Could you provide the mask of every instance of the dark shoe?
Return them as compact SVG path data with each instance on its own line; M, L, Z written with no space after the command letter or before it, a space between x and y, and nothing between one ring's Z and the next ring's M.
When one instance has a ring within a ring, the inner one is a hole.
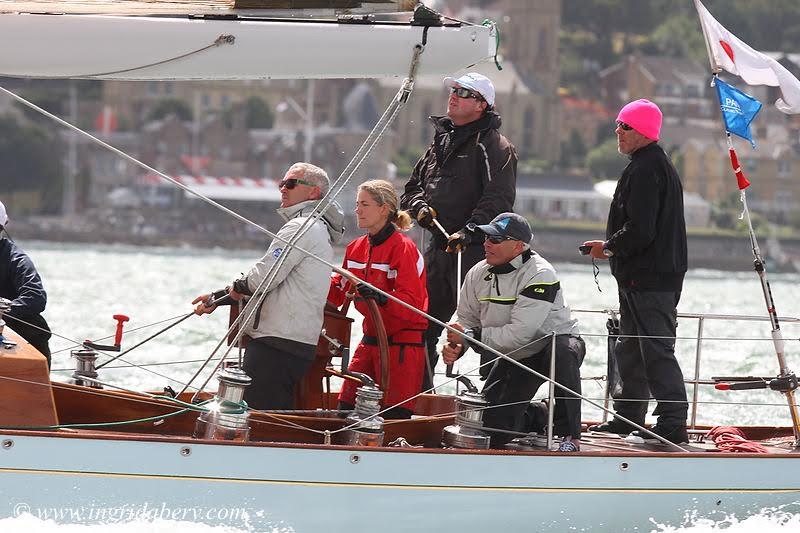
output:
M607 422L589 427L589 431L604 433L613 433L621 435L628 435L634 428L626 423L615 418Z
M688 443L688 434L685 426L660 426L657 424L650 428L650 431L675 444L684 444ZM663 444L663 443L648 433L639 430L631 432L630 436L640 438L648 443L652 443Z

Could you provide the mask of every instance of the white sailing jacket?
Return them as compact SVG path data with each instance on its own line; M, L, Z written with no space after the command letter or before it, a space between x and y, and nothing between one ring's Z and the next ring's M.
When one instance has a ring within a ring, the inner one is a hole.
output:
M536 354L546 347L551 333L579 335L577 320L571 318L570 310L565 301L556 272L550 263L533 251L527 250L508 263L492 267L483 259L467 273L461 292L457 313L457 321L466 328L481 328L480 341L518 361Z
M253 294L270 271L272 265L285 255L284 262L279 269L255 318L246 325L244 333L253 338L271 337L316 346L323 323L323 314L330 283L330 268L318 260L307 256L296 250L286 250L285 242L275 239L271 243L265 255L254 265L246 276L235 283L234 288L242 290L244 294ZM329 263L333 261L332 243L338 243L342 240L344 216L340 207L332 202L321 219L317 220L297 241L296 246L314 254ZM318 200L309 200L287 208L278 208L278 213L287 221L276 234L288 242L298 232L317 204Z

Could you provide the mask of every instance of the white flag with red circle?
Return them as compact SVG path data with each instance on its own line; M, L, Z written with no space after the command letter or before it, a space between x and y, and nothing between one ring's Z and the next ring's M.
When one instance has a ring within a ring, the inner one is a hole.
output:
M782 95L775 103L776 107L786 114L800 114L800 81L775 59L755 50L732 34L716 20L699 0L694 0L699 15L713 72L719 72L723 70L740 77L749 85L766 85L780 88Z

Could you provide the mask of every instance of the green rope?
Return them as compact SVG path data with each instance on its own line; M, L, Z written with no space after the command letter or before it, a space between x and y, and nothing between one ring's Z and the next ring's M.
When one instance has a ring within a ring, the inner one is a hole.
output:
M156 416L124 421L97 423L86 423L64 424L45 426L32 426L28 427L10 426L0 426L1 430L53 430L71 428L86 428L113 427L148 422L161 420L182 414L193 409L186 408L174 412Z
M495 33L496 41L496 51L494 57L494 61L496 66L499 71L504 70L498 59L498 53L500 49L500 41L501 43L500 31L495 22L490 19L485 19L482 24L484 26L488 26L494 29Z

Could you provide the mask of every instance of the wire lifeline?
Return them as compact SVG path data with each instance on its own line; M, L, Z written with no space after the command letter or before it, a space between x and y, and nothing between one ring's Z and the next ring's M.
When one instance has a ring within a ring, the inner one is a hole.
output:
M243 311L229 329L215 348L209 359L215 354L225 340L233 331L236 326L250 321L268 293L269 286L274 279L280 267L286 259L291 251L297 248L296 243L313 224L309 223L313 216L314 221L318 220L333 201L329 201L326 207L315 213L331 194L335 197L341 192L360 166L361 162L368 156L374 146L380 139L388 126L395 118L400 108L396 108L377 136L373 136L372 140L368 137L349 165L352 166L354 161L361 159L356 166L346 168L320 202L314 209L311 216L307 218L303 225L292 237L290 241L283 241L287 246L278 261L273 264L266 276L254 293L259 295L258 298L251 298ZM244 329L240 327L233 341L223 356L224 360L242 336ZM210 380L213 373L220 367L221 361L198 390L202 391ZM362 157L361 153L368 143L373 144ZM207 362L198 371L189 382L193 381L205 367ZM265 281L267 286L263 288ZM404 90L402 88L398 95ZM381 120L387 115L388 111ZM344 179L344 182L338 185Z
M297 241L321 218L349 182L383 136L389 125L393 122L413 91L414 80L419 64L419 59L425 47L421 45L415 45L408 77L404 81L399 91L347 166L312 211L311 217L307 217L300 229L295 233L287 244L287 247L272 267L253 294L259 294L258 298L251 298L212 353L209 360L214 356L224 341L233 331L236 326L240 326L233 341L229 346L222 358L224 360L243 335L243 329L241 325L249 322L260 308L275 277L288 256L294 250ZM198 390L198 393L204 389L223 361L220 361ZM190 385L208 363L206 361L189 381ZM246 318L241 318L246 314Z
M1 86L0 91L29 107L80 134L88 137L98 144L108 149L135 164L162 177L181 189L239 220L252 226L274 239L287 244L291 243L276 234L254 222L188 187L173 178L118 149L45 110ZM560 384L555 381L555 386L584 400L596 407L604 411L612 413L620 419L656 438L660 441L682 451L686 450L643 427L592 401ZM359 280L398 304L420 315L450 331L461 333L443 322L425 313L379 288ZM509 362L549 383L550 378L533 370L479 341L471 340L478 346L505 359ZM350 279L354 279L352 273L333 264L308 251L295 246L294 249L328 266L334 271Z
M130 334L137 331L158 325L162 323L174 320L184 315L181 314L137 327L125 330L126 334ZM51 352L51 355L53 355L82 346L82 344L74 344L66 348L62 348ZM97 338L98 341L110 339L116 336L112 334L106 336ZM41 330L46 331L51 334L55 334L51 331L45 330L45 328L40 328Z
M184 382L179 380L143 367L140 367L134 363L124 359L119 359L127 364L134 366L159 377L180 385L184 385ZM33 327L42 331L47 331L47 330L36 325L16 317L9 313L4 313L9 316L10 316L19 322L26 325ZM51 334L68 341L78 346L82 346L82 343L54 332L49 332ZM99 353L106 357L113 357L102 350L95 350Z
M155 333L119 354L112 357L108 360L95 367L97 371L112 362L131 352L133 350L139 347L158 336L164 333L175 326L176 326L196 314L194 312L190 312L168 326Z
M32 426L22 427L0 426L0 429L17 430L52 430L66 428L83 428L126 425L141 422L156 421L181 414L189 411L206 412L210 409L203 407L213 400L206 400L197 404L188 403L169 396L147 394L140 391L134 391L96 380L91 380L101 384L140 396L144 398L126 398L124 400L162 407L167 407L162 403L151 400L163 400L185 408L179 411L162 415L124 421L88 424L66 424L50 426ZM322 430L316 430L278 417L266 411L259 411L250 409L250 412L260 414L281 421L281 423L255 419L251 419L251 422L303 430L320 435ZM48 387L52 387L70 390L72 389L62 384L44 383L7 376L0 376L0 380L4 380ZM77 392L84 394L90 394L107 397L107 394L94 390L83 388ZM233 404L239 406L242 412L248 409L246 403Z
M152 401L148 399L167 401L186 408L181 411L169 414L160 418L171 417L189 411L205 412L202 406L212 401L207 400L198 404L191 404L170 396L152 395L138 391L133 391L107 383L99 382L107 386L138 395L144 395L146 398L125 398L125 400L163 407L167 407L162 403ZM255 418L251 419L252 423L303 430L315 434L336 433L350 428L351 426L332 431L309 428L276 416L274 412L254 410L250 409L250 413L259 414L281 422L272 422ZM157 421L160 417L156 416L124 421L89 424L66 424L57 426L25 427L0 427L0 429L17 430L48 430L64 428L97 427L120 425L151 421ZM746 405L760 407L782 406L785 404L757 404L746 402L713 402L709 401L700 403L715 405ZM48 386L48 384L0 375L0 379L41 386ZM436 420L452 416L458 413L451 412L417 418L428 420ZM488 406L476 409L484 410L525 403L529 401L522 401L492 406ZM88 389L80 389L79 393L106 396L108 395L101 392ZM383 425L390 425L405 422L402 420L386 420ZM526 435L525 433L497 429L497 431L511 434ZM68 389L65 385L53 383L52 387ZM645 401L643 400L629 400L621 399L621 401ZM486 428L494 431L494 428Z
M289 244L291 243L256 223L188 187L162 172L150 166L57 116L47 111L0 85L0 92L4 93L26 106L51 119L65 127L88 138L94 142L134 164L161 177L181 189L238 220L255 228L277 241ZM313 254L297 247L297 249L309 256L330 266L330 264ZM179 384L186 385L181 381L170 378L145 369L149 372ZM226 338L223 338L213 352L209 359L215 354ZM77 341L58 335L56 335L71 342L80 345ZM233 331L235 323L229 328L229 333ZM100 352L107 356L104 352Z

